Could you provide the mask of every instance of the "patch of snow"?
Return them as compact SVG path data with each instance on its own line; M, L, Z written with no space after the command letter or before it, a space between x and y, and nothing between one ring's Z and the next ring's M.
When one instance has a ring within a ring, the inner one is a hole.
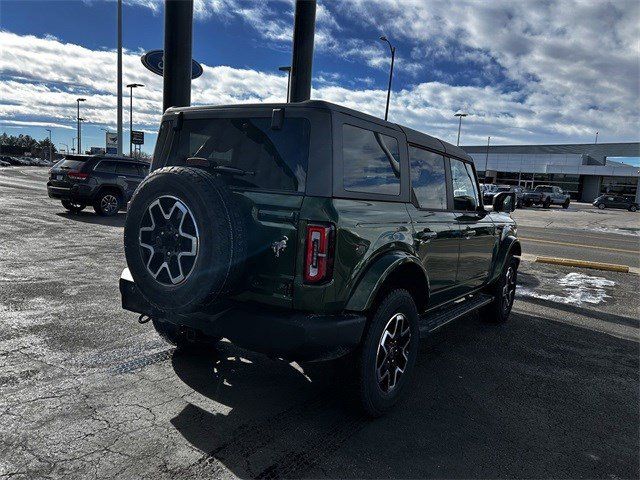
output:
M628 228L620 227L589 227L585 229L587 230L597 232L608 233L612 233L631 236L640 237L640 228L626 227Z
M564 295L550 294L541 293L526 287L518 288L519 295L560 303L575 305L582 305L583 303L594 304L598 304L604 302L606 298L611 298L606 292L605 288L615 286L615 282L602 277L591 276L582 273L572 272L559 279L557 283L563 287Z

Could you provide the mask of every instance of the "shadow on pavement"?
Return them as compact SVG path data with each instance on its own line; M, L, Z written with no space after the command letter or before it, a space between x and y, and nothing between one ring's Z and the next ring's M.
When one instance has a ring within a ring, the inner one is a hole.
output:
M364 417L344 398L345 384L311 379L291 365L246 352L225 343L209 358L174 355L173 368L181 380L200 394L221 404L213 412L189 402L171 423L203 456L189 471L196 476L225 475L220 463L240 478L400 478L451 477L458 478L535 477L638 477L638 378L637 344L533 315L514 313L510 321L502 325L488 325L475 316L449 325L423 343L412 384L393 412L375 421Z
M114 227L124 227L126 216L126 212L121 212L111 217L106 217L98 215L91 211L82 211L77 213L67 212L62 212L56 213L59 217L90 224L96 224Z

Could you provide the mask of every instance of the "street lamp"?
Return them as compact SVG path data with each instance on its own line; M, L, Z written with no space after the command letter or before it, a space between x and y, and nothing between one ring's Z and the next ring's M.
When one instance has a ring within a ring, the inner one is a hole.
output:
M65 146L65 150L67 153L67 155L69 151L69 147L68 144L61 142L59 142L59 144Z
M599 131L597 131L595 135L595 144L597 144Z
M52 133L51 129L45 129L49 134L49 161L52 161Z
M133 153L132 132L133 132L132 125L132 111L133 93L133 89L139 87L144 87L144 84L133 83L129 84L125 87L130 88L130 157L133 157Z
M87 100L83 98L79 98L76 100L77 104L77 133L78 147L77 149L79 154L80 154L82 150L81 145L81 121L82 121L80 117L80 102L83 102Z
M461 126L462 118L468 116L468 114L466 113L459 112L455 114L454 115L454 116L459 117L459 123L457 139L457 146L459 146L460 138Z
M487 181L487 171L488 161L490 142L490 136L488 136L486 154L485 160L484 179L484 183L488 182Z
M77 139L77 137L73 137L72 140L72 153L75 153L76 149L75 147L75 143Z
M395 47L393 47L389 41L386 36L380 36L380 40L387 43L389 46L391 54L391 62L389 78L387 97L385 113L384 119L387 120L388 118L388 114L390 98L391 89L393 73L394 65L395 51Z
M288 72L288 76L287 89L286 100L288 104L289 100L290 85L291 77L291 66L281 66L280 68L279 66L279 71Z

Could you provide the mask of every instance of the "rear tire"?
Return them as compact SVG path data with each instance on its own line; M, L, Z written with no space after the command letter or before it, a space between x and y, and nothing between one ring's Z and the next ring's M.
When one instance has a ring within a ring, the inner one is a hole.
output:
M551 204L551 200L549 199L545 199L543 203L543 207L545 208L549 208Z
M122 198L120 194L112 190L107 190L99 193L93 206L95 212L99 215L107 217L116 215L122 206Z
M629 208L629 211L634 212L638 211L637 210L637 206L633 205L632 204Z
M69 200L62 200L61 202L64 208L69 211L73 213L78 213L83 210L87 206L84 204L73 202Z
M360 348L355 352L357 384L361 408L370 416L378 417L389 411L395 404L408 383L414 368L419 345L418 313L412 297L406 290L399 289L391 292L380 303L372 317Z
M517 271L519 263L517 258L510 255L499 278L492 287L490 292L494 298L492 302L482 309L482 316L488 321L492 323L504 323L508 318L514 303L517 280Z
M606 205L602 203L601 203L599 204L598 205L598 209L603 210L606 208Z

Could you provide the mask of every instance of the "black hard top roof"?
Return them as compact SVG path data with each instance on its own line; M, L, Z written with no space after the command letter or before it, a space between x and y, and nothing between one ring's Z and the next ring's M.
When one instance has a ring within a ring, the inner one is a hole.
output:
M267 108L271 109L282 108L288 109L293 108L315 108L334 111L349 115L393 129L402 131L406 136L409 143L413 143L445 153L465 160L472 161L472 158L462 149L446 142L421 132L353 109L329 102L320 100L308 100L303 102L289 103L263 103L243 104L221 105L208 105L184 107L174 107L167 109L166 114L176 114L182 112L189 112L213 110L230 109L234 110Z
M145 164L150 163L145 160L143 160L122 156L113 155L107 154L65 154L64 159L79 161L86 161L94 159L107 160L118 161L122 161Z

